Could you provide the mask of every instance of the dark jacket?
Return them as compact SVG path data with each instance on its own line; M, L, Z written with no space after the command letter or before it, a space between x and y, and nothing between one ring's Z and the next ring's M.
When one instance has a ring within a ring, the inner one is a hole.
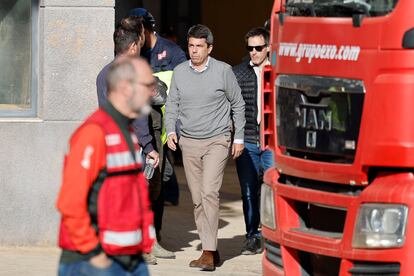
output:
M253 68L250 64L250 60L248 60L232 68L236 77L239 85L241 89L242 95L245 102L245 116L246 120L244 138L245 142L249 143L260 144L260 126L257 122L257 116L259 111L257 107L257 77Z
M187 60L184 52L177 44L162 37L157 34L157 41L153 49L147 49L146 51L142 50L141 55L147 59L151 66L154 73L165 71L172 71L179 64Z
M138 138L140 146L142 147L144 153L147 154L154 150L154 141L149 129L149 122L148 115L144 117L139 119L134 120L133 125L134 131ZM104 106L107 101L107 91L106 76L112 62L104 67L98 75L96 81L97 91L99 106ZM165 104L166 99L167 95L167 86L162 81L157 78L157 92L156 96L152 100L154 105L161 105Z

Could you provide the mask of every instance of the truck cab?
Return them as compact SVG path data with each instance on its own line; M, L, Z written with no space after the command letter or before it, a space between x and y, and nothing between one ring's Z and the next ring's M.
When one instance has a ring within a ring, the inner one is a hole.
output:
M276 166L265 173L261 194L261 218L265 249L263 257L263 274L269 275L414 275L414 265L409 262L414 256L414 215L411 210L414 203L414 39L413 0L276 0L272 11L271 22L271 65L265 69L263 78L262 145L274 149Z

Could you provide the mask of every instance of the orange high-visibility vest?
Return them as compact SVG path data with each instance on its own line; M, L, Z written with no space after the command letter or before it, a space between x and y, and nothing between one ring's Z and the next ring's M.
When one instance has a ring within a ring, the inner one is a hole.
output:
M92 209L90 205L88 210L97 210L96 214L91 214L92 220L96 222L96 226L101 246L108 255L133 255L150 251L155 240L155 231L153 227L153 216L148 197L147 182L142 172L142 159L137 139L131 128L130 133L136 152L132 153L119 127L110 115L100 108L86 120L83 125L93 124L98 125L102 128L105 134L106 150L106 159L105 178L103 182L93 184L91 189L98 191L96 205ZM59 239L59 247L68 250L76 250L63 224L61 224Z

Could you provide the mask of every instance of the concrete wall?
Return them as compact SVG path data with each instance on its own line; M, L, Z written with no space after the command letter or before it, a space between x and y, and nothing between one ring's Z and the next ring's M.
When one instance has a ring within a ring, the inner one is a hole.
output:
M96 108L97 104L95 81L97 74L103 66L112 60L113 56L114 0L40 0L39 15L39 46L38 57L39 61L38 68L39 83L38 96L38 118L22 119L0 119L0 192L0 245L52 245L56 242L59 217L55 208L55 202L61 179L62 163L69 136L82 120Z

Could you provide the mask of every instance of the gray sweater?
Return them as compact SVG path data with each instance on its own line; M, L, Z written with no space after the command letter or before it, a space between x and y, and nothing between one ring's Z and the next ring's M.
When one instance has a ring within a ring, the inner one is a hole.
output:
M166 105L166 130L168 134L174 132L177 120L179 119L181 123L181 135L189 138L202 139L209 138L231 131L231 116L233 117L235 130L234 140L243 140L244 136L245 115L244 114L244 102L239 85L230 65L210 57L208 66L204 72L198 72L191 68L188 61L182 63L175 68Z

